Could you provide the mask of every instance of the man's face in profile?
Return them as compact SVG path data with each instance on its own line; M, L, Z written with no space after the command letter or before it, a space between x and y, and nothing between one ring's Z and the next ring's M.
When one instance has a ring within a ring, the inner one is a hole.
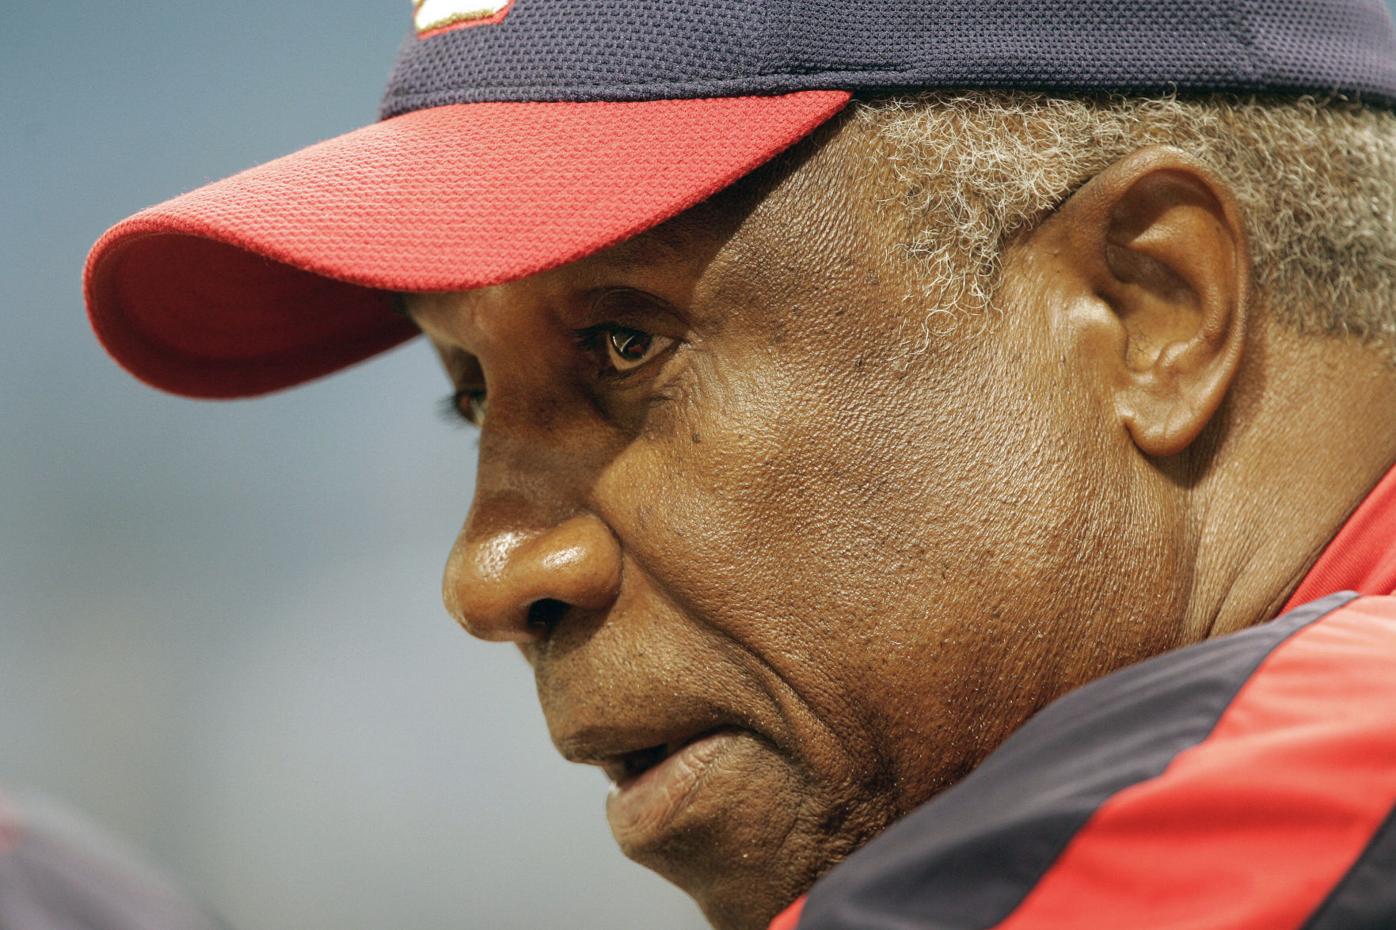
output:
M1172 597L1167 573L1133 567L1141 552L1166 565L1165 542L1152 539L1111 463L1126 460L1127 441L1111 423L1111 403L1052 360L1055 339L1028 275L1011 255L993 327L973 320L922 339L926 308L913 299L915 270L897 250L901 226L855 124L844 124L795 165L598 255L503 287L409 298L410 313L440 351L463 411L481 422L477 495L445 572L446 606L475 635L517 642L533 669L552 738L566 758L601 765L614 781L607 817L624 852L685 888L719 928L760 928L833 863L966 772L1044 702L1093 676L1171 646L1175 631L1144 620Z

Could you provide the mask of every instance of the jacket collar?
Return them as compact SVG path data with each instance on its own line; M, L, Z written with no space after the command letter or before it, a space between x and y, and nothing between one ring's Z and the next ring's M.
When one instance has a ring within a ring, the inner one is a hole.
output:
M1365 595L1388 595L1396 593L1396 468L1392 468L1361 503L1321 554L1281 611L1285 613L1301 605L1338 591L1352 590Z

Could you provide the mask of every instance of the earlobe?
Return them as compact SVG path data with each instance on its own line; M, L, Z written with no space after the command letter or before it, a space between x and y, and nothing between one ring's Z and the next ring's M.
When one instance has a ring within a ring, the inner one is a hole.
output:
M1240 368L1250 301L1250 256L1240 212L1230 189L1195 159L1176 149L1152 146L1129 155L1098 176L1062 209L1080 271L1109 309L1101 324L1119 328L1108 344L1122 347L1118 358L1103 359L1118 417L1139 450L1154 458L1176 455L1190 446L1214 417Z

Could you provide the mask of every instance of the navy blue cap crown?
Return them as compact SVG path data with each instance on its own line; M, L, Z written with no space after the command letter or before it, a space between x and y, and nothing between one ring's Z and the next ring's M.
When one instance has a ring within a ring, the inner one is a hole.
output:
M383 117L442 104L487 101L586 101L728 96L829 88L865 92L922 87L1040 89L1078 92L1219 91L1267 93L1339 93L1396 106L1396 30L1381 0L416 0L416 27L401 52L382 106Z

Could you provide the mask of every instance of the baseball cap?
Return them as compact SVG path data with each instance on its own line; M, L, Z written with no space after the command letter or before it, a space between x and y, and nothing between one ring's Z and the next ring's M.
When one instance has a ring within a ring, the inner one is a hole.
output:
M91 323L106 348L127 370L156 387L194 397L225 398L263 394L330 373L401 343L417 330L391 308L397 292L454 291L503 284L586 256L653 227L739 180L834 117L854 96L910 89L1031 89L1073 93L1172 91L1343 95L1379 106L1396 106L1396 30L1381 0L411 0L411 25L390 78L379 121L142 211L109 229L88 254L84 291Z

